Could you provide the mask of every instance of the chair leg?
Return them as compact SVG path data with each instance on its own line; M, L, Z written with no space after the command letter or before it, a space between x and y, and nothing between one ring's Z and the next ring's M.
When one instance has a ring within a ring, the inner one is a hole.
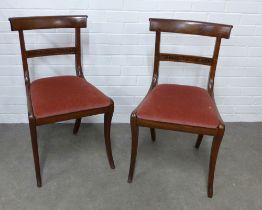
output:
M73 134L77 134L78 131L80 127L81 122L81 118L77 118L79 119L76 119L73 131Z
M137 153L138 141L138 137L139 131L138 127L136 123L136 115L133 113L132 112L131 119L131 128L132 138L131 155L130 166L128 178L128 182L131 183L133 179L133 177L135 166Z
M199 148L203 138L203 135L201 134L199 134L197 140L195 144L195 148L199 149L197 148Z
M104 135L105 139L106 151L109 163L111 168L114 169L115 167L115 166L112 154L111 143L110 137L111 123L113 113L113 109L111 109L111 110L105 113L104 118Z
M37 184L38 187L41 187L42 185L41 176L40 167L39 158L38 149L37 136L37 132L36 125L34 123L30 122L29 125L30 129L31 139L33 154L35 169Z
M215 136L214 136L211 149L210 159L209 168L208 185L208 197L211 198L213 197L213 185L215 169L217 157L220 145L221 144L224 132L224 126L220 125L222 126L219 126L219 131L217 135Z
M150 128L151 136L152 141L155 142L156 138L155 128Z

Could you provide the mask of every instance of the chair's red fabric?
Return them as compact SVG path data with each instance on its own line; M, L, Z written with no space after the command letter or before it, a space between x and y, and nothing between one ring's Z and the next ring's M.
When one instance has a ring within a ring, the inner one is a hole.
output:
M99 108L105 107L110 105L110 99L95 87L89 83L85 79L75 76L59 76L57 77L50 77L36 80L31 83L30 88L31 97L33 110L36 119L49 117L59 115L94 109Z
M137 118L151 121L171 123L183 125L194 126L209 128L217 128L219 124L219 114L216 106L213 100L206 90L198 87L187 86L183 85L163 84L156 86L143 101L139 107L137 111Z

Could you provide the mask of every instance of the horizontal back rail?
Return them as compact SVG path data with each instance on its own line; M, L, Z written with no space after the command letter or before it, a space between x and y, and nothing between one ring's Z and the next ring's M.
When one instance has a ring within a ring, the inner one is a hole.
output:
M193 21L182 20L168 19L161 19L151 18L149 19L150 23L150 31L170 32L186 34L191 34L198 35L215 37L219 37L228 39L230 37L230 33L233 26L229 25L205 22Z
M166 61L181 62L190 63L206 65L211 66L213 61L213 59L211 58L198 56L186 55L176 54L164 53L160 53L159 56L159 60L162 61Z
M66 47L62 48L48 48L44 49L28 50L26 52L26 57L29 58L45 56L61 55L72 54L76 54L76 47Z
M76 16L43 16L23 17L15 17L9 18L9 20L11 25L11 29L12 31L23 30L46 29L57 28L86 28L87 16L85 15L78 15Z

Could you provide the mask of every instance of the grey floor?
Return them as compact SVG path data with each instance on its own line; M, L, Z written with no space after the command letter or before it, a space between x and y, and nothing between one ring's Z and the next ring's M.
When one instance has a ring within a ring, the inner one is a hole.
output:
M211 138L205 137L200 149L194 149L196 135L169 131L157 130L157 142L151 143L149 130L145 128L140 129L138 157L133 184L127 184L127 175L129 166L130 150L130 129L128 124L112 124L112 139L113 153L116 166L115 170L110 169L106 157L103 136L103 126L99 124L82 124L77 136L72 134L73 124L58 124L39 127L39 146L42 170L43 188L36 187L31 148L27 124L0 124L0 210L23 210L38 210L47 209L70 210L84 209L107 210L129 209L162 210L213 209L262 210L262 123L227 123L226 132L220 150L216 173L214 188L214 196L211 200L206 196L207 175Z

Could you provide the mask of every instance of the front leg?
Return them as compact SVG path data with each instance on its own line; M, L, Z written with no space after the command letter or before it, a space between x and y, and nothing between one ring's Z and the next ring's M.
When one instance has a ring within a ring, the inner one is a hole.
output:
M30 119L29 121L29 125L30 129L31 139L33 154L35 169L36 178L37 182L37 186L40 187L42 186L41 175L40 168L39 157L38 150L37 135L37 131L36 126L34 122L30 122Z
M111 125L112 115L113 117L114 106L112 105L109 110L109 111L106 112L104 116L104 135L105 139L106 151L109 163L111 168L114 169L115 167L115 166L112 153L111 144L110 135Z
M217 158L219 150L222 140L224 133L224 125L219 125L219 130L217 135L215 136L214 136L211 149L210 158L209 168L208 185L208 197L211 198L212 198L213 194L213 185L215 169Z
M136 115L137 114L133 113L131 115L131 128L132 140L131 153L130 166L128 178L128 182L131 183L133 179L133 176L135 168L136 158L137 154L138 140L138 134L139 132L138 127L136 123Z

